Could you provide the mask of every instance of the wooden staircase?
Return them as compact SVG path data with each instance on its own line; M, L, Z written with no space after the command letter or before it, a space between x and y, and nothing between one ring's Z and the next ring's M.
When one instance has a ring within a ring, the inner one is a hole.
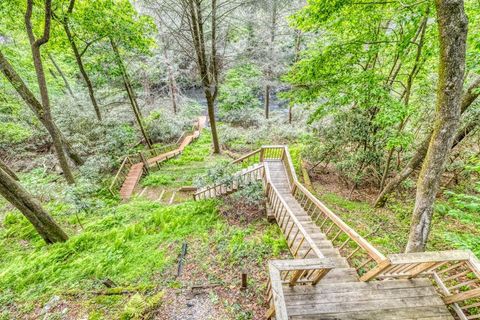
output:
M177 142L176 144L162 147L156 149L148 150L132 155L126 155L114 179L109 188L110 192L114 195L116 194L116 188L120 189L119 193L122 200L127 201L132 195L143 174L148 173L150 169L158 168L162 162L166 161L179 155L182 153L186 146L199 137L201 130L205 127L206 121L206 116L201 116L193 127L191 132L184 132Z
M455 319L480 319L480 262L470 251L453 251L384 255L345 223L298 182L287 146L265 146L233 162L254 168L262 168L257 175L261 176L267 199L267 212L274 218L284 235L293 258L292 260L273 260L269 262L269 282L267 286L267 298L269 309L266 314L267 319L360 319L364 320L387 319ZM211 198L235 191L244 184L237 184L235 188L226 183L200 189L195 195L195 199ZM249 170L234 175L239 178Z

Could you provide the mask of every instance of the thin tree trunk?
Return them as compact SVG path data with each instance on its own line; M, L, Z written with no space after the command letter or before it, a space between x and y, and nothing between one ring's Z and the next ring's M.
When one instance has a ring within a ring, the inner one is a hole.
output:
M403 97L404 105L408 108L409 103L414 80L416 76L420 70L421 63L420 63L422 51L424 44L424 40L427 27L427 23L430 11L429 6L425 12L425 16L421 23L420 27L417 34L419 37L414 65L411 71L408 76L407 83ZM385 182L389 172L390 166L394 151L393 147L389 152L380 185L380 192L382 191L385 185ZM408 116L407 118L402 120L397 130L397 134L400 134L403 130L408 120ZM417 36L416 36L413 43L415 43ZM398 74L398 71L395 72Z
M300 30L296 30L295 33L295 47L294 62L298 62L300 57L300 50L302 39L302 31Z
M76 98L75 97L68 81L65 75L58 64L56 62L53 57L51 53L49 51L48 56L57 71L60 75L64 83L65 87L68 91L72 98Z
M289 108L289 124L293 123L292 122L292 117L293 119L292 111L293 107L290 103Z
M374 205L377 207L383 207L387 200L388 195L394 190L417 169L420 167L427 152L432 133L430 133L420 144L415 153L406 166L389 181L377 198ZM464 114L477 98L480 94L480 76L472 83L463 95L461 105L461 113ZM457 132L454 140L453 147L460 143L466 135L474 129L479 124L474 121L470 121L469 124Z
M211 39L211 55L210 70L208 67L203 26L204 21L202 17L202 9L200 0L187 0L186 9L189 16L190 27L197 59L197 65L200 71L200 75L202 82L207 103L208 114L212 133L212 138L214 153L219 154L220 152L220 146L216 127L215 110L215 101L218 91L217 83L218 77L218 69L216 53L216 0L211 1L212 8L211 17L212 26Z
M264 100L265 118L267 119L269 118L270 98L270 86L269 82L272 80L273 74L273 70L272 65L275 61L275 42L277 23L277 5L276 0L273 0L272 3L271 20L268 53L269 58L267 63L266 78L266 82L264 90L265 90L264 95Z
M265 114L265 118L268 119L269 117L270 99L270 86L267 84L264 89L264 102Z
M178 113L177 112L177 90L172 68L168 54L167 49L166 40L162 38L164 45L164 55L165 63L167 68L168 80L169 91L171 99L172 107L174 114Z
M0 50L0 69L5 76L9 81L21 97L44 126L46 129L48 120L45 118L43 108L41 104L34 95L29 89L21 78L8 61ZM85 162L80 155L73 149L65 137L54 123L55 128L62 142L64 148L71 160L77 165L81 165Z
M67 12L64 17L63 26L74 55L76 61L80 72L87 86L88 91L90 99L95 111L96 115L98 121L102 121L101 113L97 102L95 97L92 83L84 67L81 55L76 44L72 34L70 30L69 21L69 16L73 11L75 0L70 0L69 8L68 8Z
M382 175L380 186L380 190L383 190L384 185L386 180L386 178L388 175L389 170L391 161L392 159L395 148L391 148L389 151L387 158L387 159L383 174Z
M66 180L69 184L73 184L75 181L71 171L64 151L62 142L58 134L57 128L54 124L51 116L49 96L40 52L40 47L44 44L48 42L50 36L51 10L51 0L45 0L45 21L43 34L41 38L35 39L31 22L31 19L33 7L33 0L27 0L27 10L25 16L25 21L27 32L31 47L32 55L42 102L43 112L44 110L45 125L47 130L51 135L57 156L58 159Z
M68 240L68 236L43 208L37 200L30 194L8 173L1 168L0 169L0 194L20 211L32 224L39 234L47 244L58 242L63 242Z
M147 133L143 123L143 117L139 108L138 103L125 67L117 46L113 39L110 37L110 42L116 58L118 64L122 73L123 82L133 110L136 119L142 134L149 149L153 149L152 142Z
M433 206L441 177L444 171L447 158L452 145L459 122L461 111L462 86L465 68L466 41L467 31L467 19L465 15L463 0L436 0L437 14L437 20L439 32L440 50L439 79L437 94L436 117L432 135L425 160L422 167L417 184L416 200L406 252L417 252L425 250L431 227L431 221L433 213Z
M2 170L6 173L12 178L17 181L19 180L18 176L16 175L14 171L10 169L2 159L0 159L0 170Z

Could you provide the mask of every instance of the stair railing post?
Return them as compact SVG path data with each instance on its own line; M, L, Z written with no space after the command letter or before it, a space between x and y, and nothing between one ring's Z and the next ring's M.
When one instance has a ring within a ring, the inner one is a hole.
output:
M145 173L148 174L149 174L149 165L144 156L142 152L139 152L140 157L144 165Z
M264 152L265 150L263 146L260 151L260 162L263 162L264 160Z

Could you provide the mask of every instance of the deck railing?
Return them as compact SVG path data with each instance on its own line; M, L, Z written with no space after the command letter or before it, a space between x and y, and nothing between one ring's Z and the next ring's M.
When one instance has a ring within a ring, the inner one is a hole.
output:
M232 164L240 164L245 167L247 167L254 164L262 162L261 157L261 150L263 149L257 149L233 161Z
M342 256L346 257L350 264L356 268L358 274L362 274L373 268L387 258L364 238L351 228L320 201L307 189L299 182L296 174L290 154L287 146L274 146L275 153L283 162L293 195L298 202L311 218L320 228L324 232L327 237L340 252ZM283 148L283 152L278 152L278 148ZM269 147L268 146L261 149L263 150Z
M206 199L215 197L227 194L232 191L236 190L240 187L244 186L254 181L261 180L264 175L264 165L257 165L247 170L243 171L238 174L232 176L231 180L225 182L225 181L220 182L212 184L198 190L193 196L195 200Z
M480 319L480 262L472 252L464 250L454 250L450 251L409 253L403 254L392 254L387 256L387 259L362 277L360 280L364 281L390 279L400 279L404 278L409 279L417 277L430 277L434 282L443 298L445 304L450 305L452 308L462 320L475 319Z
M335 266L327 259L304 259L302 260L275 260L269 261L269 281L267 284L267 300L269 307L266 316L267 320L275 317L276 320L288 320L288 315L283 292L283 285L288 285L291 287L298 285L316 285Z
M305 211L326 236L339 251L341 255L347 259L350 265L356 268L358 274L361 275L378 266L378 264L387 258L381 253L371 244L343 221L314 196L300 183L296 182L294 186L293 194L295 198Z
M268 181L266 190L267 194L267 200L271 210L279 226L286 238L287 243L293 257L299 259L305 259L311 252L314 253L317 258L324 258L324 256L309 233L307 232L281 196L276 187Z

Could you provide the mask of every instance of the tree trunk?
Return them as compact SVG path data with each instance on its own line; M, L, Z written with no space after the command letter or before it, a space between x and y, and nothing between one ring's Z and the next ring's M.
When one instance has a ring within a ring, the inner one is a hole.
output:
M211 56L210 69L207 61L207 57L204 32L203 27L204 21L202 17L202 9L201 0L188 0L188 4L186 10L188 14L191 26L191 33L197 58L197 65L199 69L203 87L207 103L208 114L212 133L212 138L214 153L219 154L220 152L220 146L216 127L215 110L215 101L218 91L217 83L218 77L218 69L216 53L216 0L211 1L212 10L211 15L211 26L212 30L211 35Z
M0 170L2 170L6 173L12 178L17 181L19 180L18 176L16 175L14 171L10 169L2 159L0 159Z
M264 90L265 90L264 95L264 99L265 118L267 119L269 118L270 98L270 85L269 83L272 79L273 75L273 71L272 64L275 63L275 42L277 23L277 5L276 0L273 0L272 3L271 19L270 30L270 35L268 47L268 58L266 74L266 82Z
M27 10L25 16L25 22L31 48L33 60L43 107L46 129L51 135L58 160L64 174L66 180L69 184L73 184L75 181L64 152L63 145L52 119L50 109L50 104L47 86L40 51L40 47L44 44L48 42L50 34L51 12L51 0L45 0L45 18L44 31L42 37L38 39L35 39L31 22L31 18L33 7L33 0L28 0L27 5Z
M422 167L417 184L416 200L406 252L417 252L425 250L431 226L431 221L433 213L433 206L441 177L444 171L445 164L454 139L454 134L458 127L461 111L461 103L462 87L465 68L467 21L464 11L463 0L436 0L438 29L439 29L440 51L439 80L437 94L436 117L432 135L425 160Z
M54 59L51 53L49 51L48 56L57 71L60 75L64 83L65 87L71 96L71 97L75 99L75 97L67 79L65 75L59 66Z
M267 85L265 85L264 98L265 116L266 119L270 118L269 117L270 98L270 87L267 83Z
M174 114L178 113L177 112L177 90L172 68L169 58L167 50L166 41L167 40L163 39L164 47L164 55L165 63L167 68L168 80L169 91L171 99L172 107Z
M39 234L47 244L58 242L63 242L68 240L68 236L42 207L38 201L30 194L9 174L0 167L0 194L20 211L32 224Z
M89 77L85 70L80 52L79 51L72 34L70 30L69 21L69 15L72 13L75 2L75 0L70 0L70 2L68 10L64 17L63 26L74 55L81 74L87 86L88 91L90 99L95 111L96 115L98 121L102 121L102 118L100 110L94 94L93 86Z
M136 119L142 134L149 149L153 149L152 142L147 133L143 124L143 117L141 113L139 108L138 103L125 67L121 58L118 48L116 44L112 38L110 38L110 42L116 58L118 64L122 73L123 82Z
M45 113L41 104L34 95L29 89L21 78L2 53L0 50L0 69L5 76L9 81L21 97L44 126L46 128L48 125L48 121L45 117ZM82 165L84 161L79 154L75 152L65 137L60 131L56 125L54 124L56 130L62 142L64 148L68 155L76 165Z
M293 123L292 122L293 115L292 114L292 109L293 107L290 103L289 108L289 124Z
M383 207L387 200L387 196L394 190L417 169L420 167L427 152L432 133L431 133L421 142L414 155L403 169L393 177L378 196L374 205L377 207ZM480 94L480 76L472 83L463 95L461 105L461 113L464 114L477 98ZM464 139L470 131L471 132L479 123L475 121L470 121L465 127L457 131L455 137L452 147L454 147Z

